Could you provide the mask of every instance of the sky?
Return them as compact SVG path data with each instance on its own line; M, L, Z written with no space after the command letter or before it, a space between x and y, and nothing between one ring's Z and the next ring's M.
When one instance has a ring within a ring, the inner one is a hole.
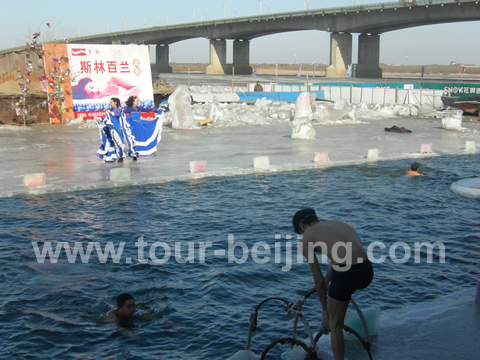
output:
M0 50L23 45L29 41L33 33L40 32L39 42L44 41L111 32L200 21L282 12L294 11L376 3L381 1L367 0L212 0L205 1L191 0L109 1L89 0L75 1L65 0L61 2L49 0L39 1L23 0L18 3L13 1L3 2L0 18ZM382 34L380 44L380 62L385 64L406 65L447 65L453 62L466 65L480 65L480 47L473 41L480 31L480 21L474 21L416 27ZM329 33L321 31L296 31L253 39L250 44L250 64L266 63L291 64L329 63L330 46ZM170 45L170 62L209 63L209 42L205 37L177 42ZM357 34L353 34L353 62L357 63ZM232 61L232 42L227 40L227 63Z

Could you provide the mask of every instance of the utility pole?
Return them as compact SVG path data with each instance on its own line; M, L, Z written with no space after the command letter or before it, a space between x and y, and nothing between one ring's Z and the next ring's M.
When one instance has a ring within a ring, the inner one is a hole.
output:
M224 20L226 17L226 5L228 4L223 4L223 8Z

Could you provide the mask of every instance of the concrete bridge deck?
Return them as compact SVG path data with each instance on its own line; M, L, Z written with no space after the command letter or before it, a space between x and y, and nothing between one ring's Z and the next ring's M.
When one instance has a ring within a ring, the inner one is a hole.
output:
M330 64L327 69L327 77L346 77L348 66L356 63L356 76L366 78L382 78L382 71L379 65L380 53L380 37L382 33L424 25L480 20L480 6L476 0L412 0L359 5L291 12L269 14L162 26L87 36L69 39L69 43L88 44L143 44L156 45L156 63L153 70L163 73L173 72L169 62L169 45L181 41L196 38L205 38L210 40L210 63L206 69L206 74L240 74L247 75L252 73L250 62L250 41L256 38L273 34L304 30L314 30L330 32ZM16 66L16 55L22 48L0 51L0 66L9 69ZM355 62L352 58L353 33L358 34L358 58ZM233 63L227 63L227 40L233 41Z

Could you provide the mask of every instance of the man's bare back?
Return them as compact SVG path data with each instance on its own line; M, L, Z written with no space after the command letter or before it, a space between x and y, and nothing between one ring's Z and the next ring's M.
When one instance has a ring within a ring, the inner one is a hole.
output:
M338 264L353 265L358 263L362 263L367 259L367 255L363 248L360 238L356 231L349 225L343 222L335 220L330 220L313 224L305 230L301 243L303 247L303 253L308 254L309 249L313 248L315 252L319 252L326 255L334 264Z

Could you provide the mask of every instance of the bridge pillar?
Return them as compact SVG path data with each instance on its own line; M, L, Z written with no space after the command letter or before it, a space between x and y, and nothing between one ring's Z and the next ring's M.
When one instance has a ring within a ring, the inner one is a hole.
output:
M326 69L326 77L346 77L348 65L352 64L352 35L349 33L331 33L330 38L331 42L330 47L330 65Z
M380 35L376 34L361 34L358 38L358 63L356 67L356 77L363 78L382 78L382 70L379 65L380 49Z
M154 67L154 70L160 73L172 73L172 68L169 64L169 45L165 44L158 44L156 47L156 63Z
M244 75L250 75L252 72L252 68L249 63L249 57L250 51L249 53L250 44L249 40L237 40L239 39L233 41L233 65L235 74Z
M206 74L231 74L232 70L232 65L227 65L226 60L226 40L222 39L218 40L214 39L210 41L210 62L209 66L207 66L206 70Z

